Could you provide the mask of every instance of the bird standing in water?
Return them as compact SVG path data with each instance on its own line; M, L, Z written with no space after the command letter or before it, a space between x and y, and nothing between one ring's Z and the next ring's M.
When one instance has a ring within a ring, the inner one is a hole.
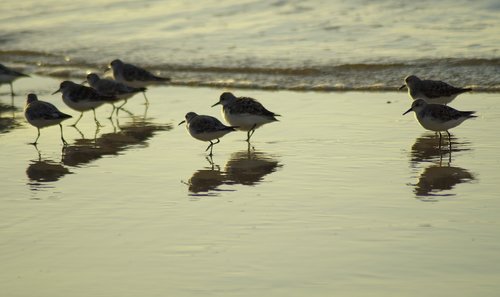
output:
M65 120L72 117L72 116L64 113L58 110L55 106L48 102L38 100L37 96L34 94L28 94L26 104L24 110L24 114L27 121L33 126L37 128L38 132L38 136L32 144L36 146L38 140L40 136L40 129L46 127L56 125L60 125L61 139L64 145L68 145L63 136L63 131L62 126L60 123Z
M206 149L205 151L211 150L209 156L212 156L212 150L214 145L220 142L220 138L229 133L235 131L235 127L226 126L222 123L216 118L211 116L205 115L199 115L193 112L188 112L185 116L185 120L181 121L179 125L186 123L186 127L190 135L194 138L203 141L209 141L210 145ZM217 140L216 142L212 142L213 140Z
M247 131L247 137L246 141L250 143L250 137L254 134L255 130L263 125L271 122L278 121L276 117L280 115L267 110L263 105L253 98L245 97L237 97L228 91L221 94L218 102L212 105L213 107L219 104L223 106L222 111L223 116L226 122L232 126L236 126L238 130Z

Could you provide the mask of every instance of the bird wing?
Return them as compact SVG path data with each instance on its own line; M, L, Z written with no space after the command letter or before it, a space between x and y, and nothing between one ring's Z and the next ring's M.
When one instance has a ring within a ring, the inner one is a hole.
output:
M28 116L32 119L46 119L46 120L66 118L70 118L71 116L61 112L55 106L48 102L40 101L36 101L31 103L28 107Z
M190 128L194 130L197 133L202 133L219 131L230 130L234 130L234 128L226 126L216 118L210 116L198 115L197 117L193 119L190 125Z
M124 64L123 67L123 77L128 81L133 81L137 80L142 81L159 80L157 81L168 80L165 78L159 77L146 70L131 64Z
M425 95L429 98L436 98L444 96L450 96L472 90L468 88L458 88L441 81L423 80L422 83L424 87L422 90Z
M432 106L437 106L437 108L427 108L425 111L424 116L428 116L442 122L447 122L452 120L456 120L462 117L473 117L474 111L460 111L445 105L434 105Z
M69 93L69 95L72 99L73 101L77 102L81 100L100 101L115 101L117 98L111 95L104 95L99 93L95 90L92 88L84 86L78 85L76 85Z
M269 117L280 116L266 109L261 103L254 99L249 97L239 97L234 103L228 106L230 113L242 114L246 113L253 114L258 114Z

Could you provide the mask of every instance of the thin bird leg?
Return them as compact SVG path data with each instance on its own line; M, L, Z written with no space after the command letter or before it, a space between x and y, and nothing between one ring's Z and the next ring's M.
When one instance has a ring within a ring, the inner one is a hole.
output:
M214 171L214 167L215 165L213 161L212 156L206 156L206 160L210 163L212 171L213 169Z
M61 124L59 124L60 128L61 135L61 139L63 143L64 146L67 146L68 144L65 140L63 136L63 129Z
M217 139L217 142L214 142L210 141L210 145L207 147L206 152L209 148L210 150L209 156L211 157L213 155L212 153L213 147L214 145L219 143L220 141L220 139Z
M149 102L147 97L145 93L146 92L142 92L146 102L144 103L147 105L149 105Z
M206 149L205 151L208 151L214 144L213 145L212 141L209 141L210 143Z
M212 152L213 148L214 145L219 143L220 141L220 139L217 139L217 142L214 142L212 145L210 152L210 156L212 156Z
M37 142L40 136L40 129L37 127L38 134L36 139L35 140L32 144L32 145L36 146L37 144Z
M94 120L97 126L98 127L102 127L102 126L98 120L97 119L95 111L95 108L92 108L94 116Z
M9 82L11 92L11 96L14 96L15 95L13 89L13 85L11 81L10 84Z
M129 100L124 100L124 103L119 106L116 111L116 115L118 116L118 113L121 108L122 110L122 108L128 101Z
M451 136L449 132L447 131L446 131L448 135L449 142L449 146L450 160L451 158L451 149L452 151L451 144L452 146L451 140Z
M82 131L77 128L79 127L74 126L75 130L79 133L82 139L85 139L85 137L83 133L81 132Z
M70 126L76 127L77 124L82 117L83 116L83 112L81 112L80 116L75 123Z
M249 142L250 142L250 139L253 134L254 134L256 126L256 124L254 124L251 129L247 132L247 137L246 141Z
M133 113L128 110L124 108L121 108L121 110L125 112L131 116L133 116ZM118 111L117 109L117 113L118 115Z
M440 133L438 130L439 136L439 149L441 149L442 139L441 131Z
M108 118L108 119L112 119L112 117L114 113L116 108L114 104L112 104L112 106L113 108L111 113L109 117Z

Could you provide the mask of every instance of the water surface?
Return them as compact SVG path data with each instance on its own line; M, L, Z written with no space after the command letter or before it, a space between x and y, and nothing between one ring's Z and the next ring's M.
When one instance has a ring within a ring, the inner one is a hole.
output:
M221 89L166 86L149 88L148 94L151 104L147 110L140 95L126 105L132 115L122 111L114 121L106 120L112 107L104 106L97 110L97 116L105 126L96 132L91 113L85 114L77 129L68 126L72 120L65 122L64 131L69 146L63 151L57 126L43 129L37 149L29 144L36 136L36 129L27 125L20 110L1 112L1 118L15 124L3 125L0 137L0 183L2 190L0 202L0 234L1 288L11 296L265 296L328 296L334 294L346 296L420 296L424 295L457 296L496 296L499 290L500 256L498 181L499 172L497 128L500 124L495 94L470 93L462 95L453 102L454 108L478 111L479 118L467 121L452 131L451 150L446 139L440 149L436 135L424 131L411 115L401 116L411 103L405 92L352 92L324 93L233 89L234 94L256 97L271 110L283 115L280 120L256 131L249 151L242 132L227 134L215 148L212 160L204 152L207 144L191 138L179 123L188 110L220 117L220 109L209 107L218 100ZM59 80L37 76L16 82L18 93L33 91L65 112L77 116L64 105L59 95L50 95L58 86ZM15 107L22 107L24 96L15 96ZM2 104L10 105L11 97L5 94L0 97Z
M308 90L391 90L401 85L404 77L412 73L426 78L444 80L459 86L472 86L477 90L497 92L500 88L500 35L499 3L494 0L398 1L394 0L374 1L360 0L270 1L266 0L150 1L94 0L69 2L60 0L42 1L22 1L4 0L2 4L0 43L0 62L19 67L29 73L57 76L73 76L84 77L86 71L101 71L110 61L117 58L147 66L163 75L171 75L175 84L186 85L271 89Z

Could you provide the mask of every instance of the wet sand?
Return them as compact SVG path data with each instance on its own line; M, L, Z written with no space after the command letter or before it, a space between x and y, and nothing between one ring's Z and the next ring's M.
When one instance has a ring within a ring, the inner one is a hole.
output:
M498 94L472 93L461 95L450 105L461 110L477 110L479 117L452 130L451 153L447 140L439 150L437 137L420 127L412 115L401 116L412 103L405 92L304 92L249 90L231 90L238 96L256 97L270 110L283 115L279 121L257 130L248 149L243 132L228 134L215 146L213 160L207 160L205 143L192 139L179 124L188 110L221 118L220 107L210 108L224 89L165 86L149 88L150 107L146 109L141 94L130 100L126 107L133 115L121 112L117 120L106 120L111 108L108 104L96 110L103 127L97 132L91 113L86 113L76 129L68 126L74 119L64 122L64 133L69 146L62 151L58 127L43 128L37 149L29 144L36 138L36 129L26 123L20 110L2 112L0 131L0 183L2 190L0 205L0 235L1 289L9 296L420 296L496 296L500 288L499 188L500 166L498 159L500 115L497 105ZM50 95L58 86L60 80L37 76L15 82L15 106L22 108L26 93L33 92L76 118L78 114L65 106L59 95ZM0 103L9 106L11 101L6 84L0 87Z

